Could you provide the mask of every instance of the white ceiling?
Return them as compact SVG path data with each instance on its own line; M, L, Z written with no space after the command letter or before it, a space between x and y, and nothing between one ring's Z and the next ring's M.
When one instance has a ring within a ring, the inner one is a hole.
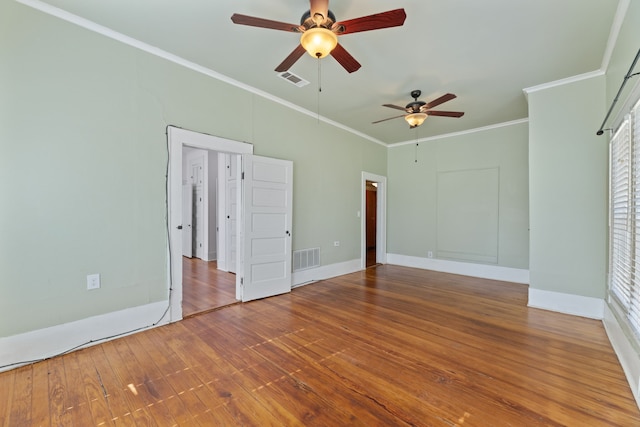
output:
M601 69L619 0L376 0L330 1L329 6L339 21L404 7L407 17L404 26L340 36L339 42L363 67L349 75L331 56L321 60L322 93L318 93L318 61L306 54L289 70L312 83L300 89L278 77L274 69L299 43L299 36L293 33L233 24L229 18L236 13L296 24L310 5L306 0L44 0L18 0L37 7L48 4L197 64L315 113L327 118L385 144L391 144L503 123L527 117L527 105L523 89ZM420 100L429 101L447 92L455 93L458 97L435 109L465 111L463 118L431 117L418 129L410 130L402 118L375 124L371 122L403 113L381 105L387 103L403 106L412 100L408 93L415 89L423 90Z

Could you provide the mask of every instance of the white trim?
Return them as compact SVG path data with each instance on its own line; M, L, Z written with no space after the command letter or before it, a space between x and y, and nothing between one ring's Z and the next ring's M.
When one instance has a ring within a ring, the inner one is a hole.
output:
M362 171L361 194L361 208L360 212L361 226L361 269L366 268L366 258L367 254L366 241L366 181L370 181L378 183L377 191L376 220L376 262L382 264L386 263L386 220L387 204L386 200L387 188L387 182L386 177Z
M604 300L599 298L589 297L543 290L529 287L528 306L534 308L538 308L567 314L595 319L603 319L604 315Z
M356 272L361 270L361 259L354 259L352 260L318 267L304 270L292 273L292 288L327 279Z
M230 77L161 49L138 40L71 13L38 0L16 0L17 2L53 16L128 45L187 68L237 87L272 101L333 126L380 145L387 146L382 141L320 115L316 112L310 111L283 99L238 81Z
M0 338L0 366L11 365L0 369L0 371L11 369L19 366L55 356L71 349L88 347L111 339L121 335L128 335L135 332L169 323L169 315L164 315L167 308L168 301L162 301L95 316L72 322L7 337Z
M639 384L640 374L640 356L632 345L609 305L605 303L603 322L607 335L622 367L634 397L638 406L640 407L640 388Z
M388 148L392 148L416 143L425 142L469 134L495 129L503 127L515 125L524 123L528 123L529 119L528 118L524 118L511 121L495 124L467 130L434 136L402 142L387 145Z
M167 182L169 230L168 259L168 268L171 274L167 276L172 289L170 305L171 321L174 322L182 319L182 234L178 227L182 225L182 162L183 146L187 146L220 152L240 154L253 154L253 145L188 130L172 126L167 126L167 135L169 150L169 178ZM237 287L241 275L236 275Z
M550 82L549 82L523 89L524 94L528 97L529 94L534 92L564 85L581 81L605 75L605 73L602 69L593 71L570 77Z
M618 5L611 28L606 48L603 57L600 69L606 72L609 66L609 63L616 44L622 26L631 0L619 0Z
M518 283L529 284L529 270L492 265L469 263L429 258L411 256L396 254L387 254L387 263L392 264L423 269L488 279Z

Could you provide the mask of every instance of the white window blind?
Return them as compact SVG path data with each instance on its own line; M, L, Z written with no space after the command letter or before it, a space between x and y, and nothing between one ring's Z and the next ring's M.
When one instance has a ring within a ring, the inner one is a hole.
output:
M610 266L609 287L611 294L625 317L638 336L640 336L640 103L638 103L620 126L611 139L610 170Z

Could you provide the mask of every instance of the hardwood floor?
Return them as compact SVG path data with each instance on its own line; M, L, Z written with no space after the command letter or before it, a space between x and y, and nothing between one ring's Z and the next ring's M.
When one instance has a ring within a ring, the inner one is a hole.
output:
M601 322L526 307L527 286L387 265L382 266L297 288L288 294L228 307L0 374L0 419L3 426L120 426L221 426L226 425L263 426L635 426L640 425L640 413Z
M191 258L183 257L183 317L188 317L200 313L220 308L237 302L235 295L236 287L235 282L236 278L235 274L217 270L217 262L213 261L208 262L195 258Z

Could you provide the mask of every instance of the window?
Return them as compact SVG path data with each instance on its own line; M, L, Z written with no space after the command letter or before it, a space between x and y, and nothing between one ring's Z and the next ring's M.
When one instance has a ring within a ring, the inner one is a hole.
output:
M610 147L610 267L609 284L610 298L620 313L624 315L637 337L640 337L640 102L638 102L616 131L611 140Z

